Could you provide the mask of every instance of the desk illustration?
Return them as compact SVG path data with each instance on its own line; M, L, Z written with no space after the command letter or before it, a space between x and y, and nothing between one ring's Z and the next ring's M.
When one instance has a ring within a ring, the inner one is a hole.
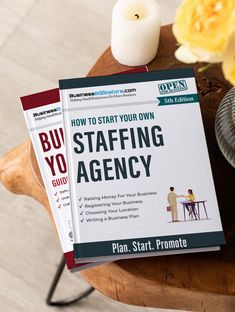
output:
M206 204L206 200L201 200L199 201L194 201L193 204L195 204L195 208L197 213L198 220L202 219L201 218L200 211L200 203L202 207L203 208L207 219L208 219L208 216L206 207L205 202ZM182 201L179 203L181 203L183 207L184 217L184 221L186 221L186 216L187 204L188 206L193 202L187 201Z

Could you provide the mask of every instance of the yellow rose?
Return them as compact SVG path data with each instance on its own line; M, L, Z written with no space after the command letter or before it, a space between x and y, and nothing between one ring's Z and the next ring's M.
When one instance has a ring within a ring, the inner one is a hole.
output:
M224 60L222 66L223 71L225 78L229 81L235 86L235 30L231 36L230 36L223 58L224 56Z
M234 29L235 27L235 0L184 0L180 7L178 9L176 15L176 20L173 26L173 32L178 42L188 48L198 48L202 51L205 51L218 54L224 51L228 38Z
M183 45L182 45L176 50L175 55L175 57L180 61L184 63L188 63L189 64L199 62L218 63L222 62L223 58L223 53L215 52L211 52L198 48L193 48L189 46Z

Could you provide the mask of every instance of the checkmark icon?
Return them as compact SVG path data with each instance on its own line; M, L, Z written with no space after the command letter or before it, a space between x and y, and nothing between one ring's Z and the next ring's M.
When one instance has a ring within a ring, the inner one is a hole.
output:
M80 214L81 215L83 215L83 211L84 212L83 210Z
M79 201L83 200L82 199L82 197L78 198Z
M59 202L59 198L55 201Z
M84 219L85 218L81 219L82 224L84 220Z
M78 206L80 207L78 208L82 208L83 204L82 204Z
M57 207L60 209L61 208L61 204Z
M57 192L53 195L57 196L57 193L59 192Z

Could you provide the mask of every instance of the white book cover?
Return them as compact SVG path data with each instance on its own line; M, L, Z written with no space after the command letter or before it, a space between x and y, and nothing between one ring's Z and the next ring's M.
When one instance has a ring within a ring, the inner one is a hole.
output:
M59 82L62 98L63 113L72 213L75 238L74 247L76 261L83 263L88 260L96 261L198 251L213 250L224 243L224 238L208 153L193 69L188 68L135 74L72 79L63 80Z
M91 263L82 265L76 264L74 260L73 241L73 232L71 216L69 188L67 170L66 153L65 153L62 117L62 107L59 95L59 88L46 91L22 97L21 98L22 106L37 160L44 184L41 188L45 188L51 208L54 220L68 269L73 270L80 270L95 265Z

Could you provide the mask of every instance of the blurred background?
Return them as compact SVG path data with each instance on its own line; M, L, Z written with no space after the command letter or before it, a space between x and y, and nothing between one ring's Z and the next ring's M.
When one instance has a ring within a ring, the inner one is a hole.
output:
M57 87L58 79L85 76L103 51L110 45L111 13L116 0L0 0L0 7L0 143L0 157L4 155L9 149L22 143L29 137L21 109L19 97L25 95ZM36 308L40 312L62 310L57 308L50 308L45 305L45 297L61 256L61 249L47 215L43 207L31 198L11 194L0 184L0 301L1 311L11 312L32 311ZM64 311L112 311L152 311L159 312L163 310L134 307L122 304L105 297L96 291L77 305L65 308ZM78 273L72 274L65 272L55 297L59 298L75 294L86 285ZM162 24L173 23L175 12L181 0L159 0L162 10Z

